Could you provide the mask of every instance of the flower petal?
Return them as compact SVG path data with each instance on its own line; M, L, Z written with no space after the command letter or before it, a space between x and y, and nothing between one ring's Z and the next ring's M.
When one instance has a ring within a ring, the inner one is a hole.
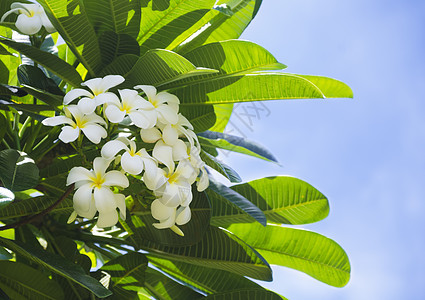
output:
M85 126L85 127L81 129L86 137L92 142L92 143L97 144L101 141L102 138L106 138L107 136L107 132L102 126L94 124L89 124Z
M171 103L177 104L181 103L180 102L177 96L173 94L171 94L167 92L162 91L156 95L157 99L159 99L161 103L167 102L169 104L173 104Z
M116 210L112 211L104 212L99 212L99 215L98 220L96 224L97 227L101 228L114 226L118 221L118 214Z
M154 125L145 115L143 112L144 111L133 111L128 114L133 123L138 127L144 129L152 128Z
M120 108L114 105L108 105L105 110L105 114L109 121L113 123L118 123L122 122L126 114L126 112L121 110Z
M62 130L59 135L59 139L63 141L65 143L69 143L75 141L78 137L80 133L80 129L78 127L74 128L70 126L66 126L62 127Z
M157 199L153 201L151 205L151 211L153 218L154 218L161 221L161 220L165 220L173 216L174 213L175 215L176 209L177 208L174 208L163 205L159 199Z
M103 78L100 85L104 92L108 90L113 87L117 86L125 81L124 77L120 75L108 75Z
M67 186L73 183L75 183L79 181L83 181L87 180L91 182L93 177L93 173L85 168L83 167L73 167L70 171L68 175L66 184Z
M88 97L90 98L94 96L91 93L84 89L77 88L70 91L65 95L63 101L64 105L67 105L74 100L79 97Z
M120 103L118 96L113 93L109 92L105 92L103 93L98 95L94 97L95 103L96 101L96 106L98 106L107 103Z
M100 88L102 79L100 78L94 78L81 83L82 86L86 86L90 88L90 89L93 93L93 97L105 91Z
M170 173L174 170L174 164L172 151L172 147L171 147L167 145L161 140L155 144L155 145L152 153L154 158L155 158L160 162L164 164L168 169Z
M127 177L119 171L115 170L114 170L106 173L104 177L104 183L101 185L106 186L118 186L123 188L127 188L129 186L129 182Z
M149 101L150 101L155 98L157 91L157 90L154 86L146 85L138 85L133 88L137 89L141 89L145 94L148 97Z
M178 132L172 125L168 124L164 127L162 136L165 143L171 146L173 145L177 142L179 134L178 133Z
M167 179L165 176L165 174L164 170L157 168L156 173L155 171L155 176L151 176L145 172L145 173L143 176L143 180L145 184L150 190L155 191L166 183Z
M158 229L163 229L172 227L175 223L175 211L172 216L171 215L168 219L161 221L163 222L157 223L153 223L152 225Z
M121 165L124 171L125 171L133 175L137 175L140 174L143 170L144 165L141 157L136 155L137 156L132 156L127 152L125 152L122 157L121 160Z
M146 143L154 143L160 139L161 139L162 136L160 131L156 128L151 128L149 129L141 129L140 133L142 140Z
M80 100L79 101L77 105L80 111L84 114L90 114L94 112L96 108L96 102L95 100L90 98L85 97Z
M42 124L46 126L56 126L61 124L65 124L74 125L75 123L70 119L64 116L57 116L53 117L47 118L42 121Z
M125 196L122 194L115 194L115 198L116 204L120 212L120 216L122 220L125 220L126 218L126 211Z
M106 159L102 157L96 157L93 162L93 173L95 174L94 177L103 177L105 173L111 162L111 159Z
M178 121L178 116L176 111L169 106L164 104L165 105L160 105L156 110L158 113L158 120L163 123L166 124L176 124Z
M187 147L185 143L182 140L178 139L172 147L173 151L173 160L178 161L185 159L189 157L187 153Z
M93 190L92 185L93 184L89 183L82 186L78 189L75 192L73 198L73 205L74 209L79 215L84 216L90 210L90 206L93 195Z
M126 149L128 150L127 146L121 141L119 140L113 140L108 142L102 147L101 152L102 157L107 158L105 159L110 159L114 158L117 154L119 152L124 149Z
M207 189L209 185L209 179L208 174L205 168L202 168L201 171L201 175L199 180L197 183L197 189L200 193L201 192Z
M175 184L168 184L161 198L159 198L159 199L163 205L170 207L175 207L179 206L182 202L182 197L186 195L185 191L180 190L179 186Z
M36 16L30 17L24 14L20 14L17 19L15 23L15 26L23 33L28 35L32 35L35 34L40 31L40 30L42 26L42 22L39 16Z
M179 225L183 225L189 222L191 218L191 211L189 206L185 207L182 206L177 209L176 215L176 224Z
M57 31L50 21L44 11L42 12L44 13L40 14L40 17L42 24L45 28L48 33L52 33Z
M94 198L97 210L99 211L99 213L103 212L107 212L116 211L116 206L115 197L114 193L108 188L106 187L103 187L99 188L94 188Z

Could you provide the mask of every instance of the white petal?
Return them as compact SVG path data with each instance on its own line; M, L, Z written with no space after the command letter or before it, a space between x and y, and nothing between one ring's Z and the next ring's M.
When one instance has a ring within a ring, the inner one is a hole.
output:
M104 119L95 113L91 113L93 114L89 114L84 116L83 115L82 122L87 124L94 123L98 123L106 126L107 125Z
M63 101L64 105L67 105L74 100L79 97L88 97L90 98L94 96L89 92L86 90L77 88L70 91L65 95Z
M78 138L80 131L81 130L77 127L78 128L74 128L70 126L65 126L61 128L63 129L59 135L59 139L63 141L65 143L69 143L74 141Z
M103 177L105 173L111 162L111 159L106 159L102 157L96 157L93 162L93 173L97 175L96 176Z
M40 18L42 22L42 24L45 28L48 33L52 33L57 31L50 21L47 16L43 10L43 14L40 15Z
M169 228L173 226L174 226L175 222L175 211L172 216L171 215L168 219L161 221L163 222L157 223L153 223L153 226L157 228L158 229L162 229Z
M156 110L158 113L158 117L159 121L165 124L176 124L178 121L178 116L176 111L174 110L169 106L164 104L165 105L160 105Z
M177 215L176 220L176 224L179 225L183 225L189 222L191 218L191 211L189 207L189 206L185 207L181 207L177 210L176 215Z
M170 173L174 170L174 164L172 151L172 147L168 146L161 140L156 143L152 153L154 158L155 158L160 162L167 166L167 167Z
M23 33L28 35L32 35L37 33L41 29L42 25L42 24L41 20L39 16L28 17L28 16L24 14L20 14L17 19L16 23L15 24L18 29Z
M143 176L143 180L145 184L150 190L155 191L166 183L167 179L165 176L165 172L161 169L157 168L157 170L154 177L149 176L150 172L149 174L145 172L145 173Z
M101 93L105 91L101 88L101 83L102 79L100 78L94 78L81 83L82 86L86 86L90 88L90 89L93 93L93 97L96 95Z
M120 75L108 75L104 77L101 82L101 88L104 90L102 91L106 91L113 87L117 86L125 81L124 77Z
M152 128L148 129L141 129L140 133L142 140L146 143L154 143L159 140L162 136L160 131L156 128Z
M176 209L176 208L169 207L162 204L159 200L160 199L157 199L153 201L151 205L151 211L153 218L154 218L161 221L161 220L165 220L173 216L174 213L175 215Z
M167 102L169 104L173 104L171 103L177 104L181 103L180 102L177 96L174 95L164 91L157 94L156 98L160 100L161 103Z
M53 117L47 118L42 121L42 124L46 126L56 126L62 124L67 124L71 125L75 124L72 120L64 116L57 116Z
M101 152L102 157L107 158L105 159L110 159L114 158L117 154L119 152L124 149L126 149L128 150L127 146L121 141L119 140L113 140L108 142L102 147Z
M150 122L150 121L145 115L143 112L144 111L134 111L129 113L129 116L133 123L138 127L144 129L152 128L155 125Z
M127 112L120 110L120 108L114 105L108 105L105 110L105 114L109 121L113 123L118 123L122 122Z
M101 228L114 226L118 221L118 214L116 210L112 211L104 212L99 212L99 216L98 220L96 224L97 227Z
M178 115L179 119L178 124L182 126L185 126L192 130L193 130L193 128L192 124L188 121L186 117L184 117L180 112Z
M178 161L179 161L183 159L188 158L187 147L185 143L182 140L178 139L172 147L173 151L173 160Z
M179 206L182 202L182 196L186 195L185 191L181 191L179 186L175 184L168 184L161 198L159 199L163 205L170 207L175 207Z
M157 90L154 86L146 85L138 85L133 88L138 89L142 89L145 94L149 99L149 100L155 98L157 91Z
M142 158L142 159L144 163L144 169L145 171L144 176L151 178L155 178L157 175L157 170L158 170L156 162L152 159L146 158Z
M96 108L96 101L93 99L85 97L80 100L79 100L78 104L77 104L80 111L84 114L90 114L94 112Z
M120 212L120 216L122 220L125 220L126 218L126 211L125 196L122 194L115 194L115 198L116 204Z
M135 100L137 96L138 98L138 92L134 90L126 89L122 89L124 90L118 90L119 93L123 103L129 104L131 105Z
M99 211L99 213L103 212L107 212L116 211L116 206L115 197L114 193L108 188L106 187L103 187L99 188L94 188L94 198L97 210Z
M195 170L188 160L184 160L180 161L175 172L179 174L179 177L188 178L192 176L193 172L195 172Z
M197 183L197 189L200 193L201 192L207 189L209 185L209 179L207 171L206 172L205 168L202 168L201 171L202 172L199 180Z
M95 103L96 101L96 106L98 106L107 103L119 103L119 99L118 96L113 93L109 92L105 92L94 97Z
M79 181L83 181L87 180L91 182L93 177L93 173L85 168L83 167L73 167L70 171L68 175L66 184L67 186L71 184Z
M106 173L104 177L105 182L104 180L103 186L118 186L124 188L128 187L129 186L129 182L127 177L119 171L114 170Z
M125 171L133 175L137 175L140 174L143 170L144 165L141 157L136 155L137 156L132 156L127 152L125 152L122 157L121 160L121 165L124 171Z
M179 134L178 133L178 132L172 125L168 124L164 127L162 136L165 143L171 146L175 144L177 142Z
M91 183L89 183L82 186L78 189L75 192L73 198L73 205L74 209L79 215L83 215L88 212L89 212L90 208L90 206L93 194L92 192L93 188Z
M92 143L97 144L100 142L102 138L106 138L107 136L107 132L102 126L93 124L88 124L83 128L81 129L86 137L92 142Z
M84 116L84 115L78 107L77 105L67 105L69 106L64 106L64 109L63 107L66 116L70 119L72 115L76 120L81 120Z

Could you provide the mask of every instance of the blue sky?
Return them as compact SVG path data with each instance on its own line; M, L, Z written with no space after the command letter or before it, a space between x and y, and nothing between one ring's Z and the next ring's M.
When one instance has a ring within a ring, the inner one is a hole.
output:
M264 285L292 300L321 299L355 300L394 299L425 299L425 159L425 102L423 90L425 83L425 34L425 2L421 1L310 0L264 1L257 16L242 37L264 46L293 73L323 75L339 79L351 85L356 99L271 101L265 103L267 109L247 127L234 115L233 121L243 134L269 148L281 162L282 167L251 158L234 154L221 156L247 180L272 175L291 175L305 180L323 192L329 199L331 207L330 216L323 221L302 227L318 232L335 240L345 249L351 259L352 279L344 289L330 287L299 272L281 267L274 267L274 282Z

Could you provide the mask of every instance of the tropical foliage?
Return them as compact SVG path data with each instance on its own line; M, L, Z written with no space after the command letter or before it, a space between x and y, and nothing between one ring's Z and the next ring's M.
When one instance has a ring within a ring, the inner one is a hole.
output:
M223 133L235 103L252 101L304 99L352 98L352 91L345 83L327 77L284 73L285 66L264 48L252 42L237 40L260 9L260 0L38 0L39 6L27 1L17 4L10 0L1 0L0 7L0 129L0 259L0 295L6 299L91 299L108 297L112 299L286 299L250 280L273 281L271 264L293 268L332 286L341 287L347 284L351 272L347 255L337 243L317 233L290 227L320 221L329 214L328 198L311 185L294 177L278 176L243 182L237 172L219 160L218 150L234 151L276 164L276 158L266 149L253 141ZM214 179L211 170L217 171L222 180Z

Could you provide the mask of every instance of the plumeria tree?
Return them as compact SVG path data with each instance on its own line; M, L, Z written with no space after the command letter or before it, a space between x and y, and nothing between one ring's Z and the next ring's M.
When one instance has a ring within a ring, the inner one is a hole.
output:
M41 0L36 2L1 0L0 5L0 219L0 295L6 299L92 299L109 297L113 299L286 299L251 280L273 281L270 264L285 266L305 273L329 285L341 287L348 283L350 272L349 260L343 249L333 241L317 233L291 228L291 225L312 223L324 219L329 213L328 200L320 191L302 180L287 176L268 177L246 182L230 167L219 160L218 150L232 151L256 157L270 163L278 162L269 151L255 142L223 132L231 115L234 103L277 99L351 98L353 92L342 82L326 77L284 73L285 66L264 48L252 42L237 40L260 9L261 0Z

